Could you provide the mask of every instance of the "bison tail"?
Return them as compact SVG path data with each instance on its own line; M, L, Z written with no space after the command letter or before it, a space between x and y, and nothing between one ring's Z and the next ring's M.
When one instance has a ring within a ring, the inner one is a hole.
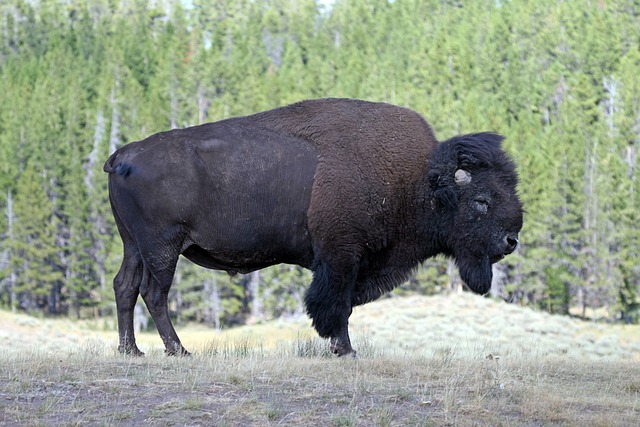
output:
M110 156L103 166L103 170L108 173L112 173L114 172L119 175L125 177L129 175L132 171L133 167L130 163L119 163L115 161L118 155L117 151Z
M108 158L103 167L103 171L109 173L111 173L115 171L114 163L118 154L117 150Z

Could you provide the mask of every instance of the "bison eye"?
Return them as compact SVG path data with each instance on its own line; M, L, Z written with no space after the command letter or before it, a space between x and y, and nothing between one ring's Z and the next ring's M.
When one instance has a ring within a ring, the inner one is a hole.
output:
M474 208L479 212L482 214L486 214L488 210L490 203L490 202L487 198L483 197L479 197L474 200Z

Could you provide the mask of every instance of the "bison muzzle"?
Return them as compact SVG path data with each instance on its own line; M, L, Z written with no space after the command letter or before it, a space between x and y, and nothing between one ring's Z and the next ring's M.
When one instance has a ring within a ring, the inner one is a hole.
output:
M493 264L517 249L523 209L516 192L517 174L514 165L501 147L502 136L487 132L460 136L438 143L428 123L415 111L387 104L345 99L321 99L305 101L257 114L157 134L122 147L110 156L103 169L109 173L110 203L124 247L123 262L114 280L119 332L119 352L142 356L134 338L133 311L139 294L143 298L169 354L187 354L170 321L167 300L179 254L206 268L245 273L280 263L294 264L313 270L313 280L304 297L307 310L320 337L330 338L331 350L339 356L355 355L347 330L352 307L372 301L404 282L419 263L439 253L454 258L464 282L473 291L482 295L490 290Z

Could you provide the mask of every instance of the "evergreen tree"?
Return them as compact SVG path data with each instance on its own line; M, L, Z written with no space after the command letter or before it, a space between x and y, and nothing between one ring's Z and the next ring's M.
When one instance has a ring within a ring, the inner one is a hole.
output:
M13 292L16 296L17 300L10 303L30 312L40 309L46 309L48 313L54 314L58 313L58 299L62 278L60 266L59 251L56 239L56 226L53 213L53 205L47 194L46 185L48 176L46 171L29 162L17 182L13 210L15 218L13 234L13 240L9 242L11 255L10 266L16 274L16 280Z

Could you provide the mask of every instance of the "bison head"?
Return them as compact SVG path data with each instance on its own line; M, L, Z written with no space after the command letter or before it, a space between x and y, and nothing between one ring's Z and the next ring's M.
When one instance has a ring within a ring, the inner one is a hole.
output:
M438 145L429 166L428 180L433 193L432 209L438 210L440 227L437 232L445 253L454 257L463 280L474 292L483 294L489 291L492 279L492 265L514 251L518 245L518 234L523 224L523 209L516 190L518 179L514 164L500 146L503 137L494 133L479 133L469 135L457 136Z

